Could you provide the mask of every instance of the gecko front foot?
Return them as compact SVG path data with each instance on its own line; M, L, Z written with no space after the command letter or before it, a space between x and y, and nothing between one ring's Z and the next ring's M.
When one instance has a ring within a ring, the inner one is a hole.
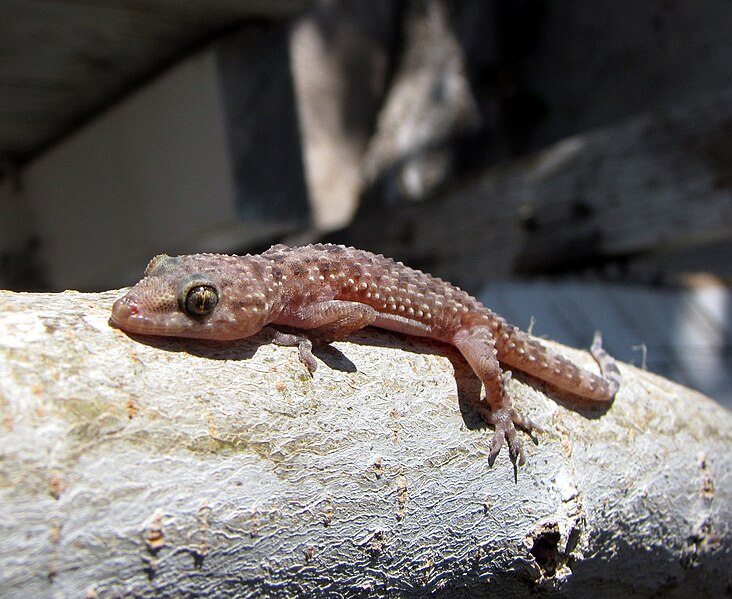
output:
M286 333L280 331L271 327L265 327L266 331L269 335L273 343L284 346L297 346L299 359L305 365L311 377L317 368L317 362L312 352L313 346L311 339L306 336Z

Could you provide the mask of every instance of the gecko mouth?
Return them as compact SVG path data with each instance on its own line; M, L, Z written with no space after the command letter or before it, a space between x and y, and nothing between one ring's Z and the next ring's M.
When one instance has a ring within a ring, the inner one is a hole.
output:
M112 309L111 324L115 327L129 333L136 333L152 335L173 335L179 332L173 330L169 325L155 321L149 317L144 315L135 301L127 295L114 302Z

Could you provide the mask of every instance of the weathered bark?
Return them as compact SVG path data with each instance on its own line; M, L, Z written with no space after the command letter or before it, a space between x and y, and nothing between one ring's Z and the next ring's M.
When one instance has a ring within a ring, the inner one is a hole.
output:
M732 90L662 111L647 114L563 140L538 153L496 165L474 177L457 181L419 211L408 205L391 211L386 219L382 211L357 220L337 241L394 256L474 292L485 284L486 275L496 278L525 274L577 271L614 261L654 279L658 264L667 264L665 271L675 272L690 260L688 251L732 240ZM709 267L718 272L724 260L717 255ZM691 271L706 268L708 261L701 261Z
M548 399L540 383L516 376L510 386L516 406L549 430L527 445L528 462L515 479L505 449L492 469L486 461L490 436L470 409L479 387L465 364L450 348L370 330L317 353L323 362L311 380L293 349L264 344L264 337L226 345L178 340L139 341L107 326L109 308L118 291L99 294L0 294L0 588L4 597L178 596L421 595L477 596L492 591L503 597L524 595L534 588L560 589L563 596L606 596L622 590L624 596L722 594L732 586L732 415L704 397L648 373L624 366L624 384L614 404L606 411L562 398ZM587 353L561 348L577 360L591 366Z

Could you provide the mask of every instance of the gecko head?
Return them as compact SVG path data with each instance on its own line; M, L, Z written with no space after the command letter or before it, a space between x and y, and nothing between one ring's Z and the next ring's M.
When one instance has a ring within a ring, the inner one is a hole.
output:
M230 256L205 254L171 257L163 254L153 258L146 269L142 280L132 287L128 293L116 301L112 308L111 324L129 333L224 340L244 338L257 333L267 322L268 306L261 282L248 270L246 264L238 263Z

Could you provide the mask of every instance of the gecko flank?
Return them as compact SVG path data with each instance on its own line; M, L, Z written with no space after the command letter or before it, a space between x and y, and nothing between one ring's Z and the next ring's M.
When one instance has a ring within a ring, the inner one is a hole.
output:
M456 346L482 381L486 395L480 415L495 428L489 459L492 464L505 441L513 463L524 464L524 453L515 426L530 432L536 426L513 409L506 390L511 373L503 371L499 363L518 369L576 395L599 401L610 401L620 386L620 374L613 359L602 348L598 334L590 351L601 369L601 377L581 368L547 348L482 305L479 301L455 286L380 255L338 245L322 244L300 247L274 246L260 255L237 256L206 254L171 257L163 254L151 259L143 279L113 305L111 323L130 333L226 340L250 337L269 324L297 328L304 334L292 334L271 330L272 338L277 344L298 346L300 358L312 374L317 365L311 351L313 342L330 343L369 325L402 333L436 339Z

